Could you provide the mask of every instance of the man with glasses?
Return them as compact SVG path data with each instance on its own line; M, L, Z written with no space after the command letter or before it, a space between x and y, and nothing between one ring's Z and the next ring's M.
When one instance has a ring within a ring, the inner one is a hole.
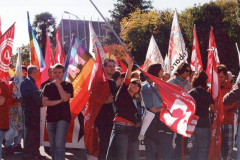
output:
M177 85L181 87L186 91L188 92L189 91L192 89L192 85L191 84L187 79L191 73L192 72L189 64L185 63L181 63L178 67L175 73L173 74L176 75L166 82ZM180 160L181 158L181 140L182 136L179 134L177 134L177 136L175 140L176 147L175 148L175 152L174 159L176 160ZM186 138L184 138L184 151L186 154L187 150L187 147L188 139Z

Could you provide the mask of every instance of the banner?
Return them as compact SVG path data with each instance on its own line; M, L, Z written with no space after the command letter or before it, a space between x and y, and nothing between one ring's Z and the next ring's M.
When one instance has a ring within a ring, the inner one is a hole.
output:
M165 72L170 73L170 66L168 54L166 52L166 55L164 61L165 66L164 71Z
M209 42L208 57L208 61L207 65L206 72L208 76L208 81L208 82L212 82L212 76L209 76L210 75L212 75L212 71L213 65L212 67L213 63L213 59L210 57L214 56L216 62L216 66L219 65L220 65L220 63L218 55L217 47L215 41L215 39L213 31L213 27L211 27L211 29L209 37Z
M188 56L188 52L186 51L185 44L180 28L178 21L177 12L176 8L175 11L172 26L170 36L168 52L170 68L168 68L168 73L172 76L175 72L176 71L178 66L182 63L186 61L187 61Z
M214 113L214 117L213 124L211 130L211 140L209 152L208 157L208 159L217 160L221 159L220 158L221 146L221 126L223 121L224 115L223 111L223 107L220 85L218 77L217 65L216 58L216 51L211 44L210 46L209 44L208 57L208 64L211 63L211 67L213 68L209 68L209 71L212 71L207 73L209 78L210 77L211 77L211 81L210 81L212 85L211 86L212 96L215 101ZM213 35L213 28L212 28L210 33L210 37L214 36Z
M146 57L143 67L143 71L147 71L148 66L151 64L156 63L160 63L162 66L162 68L165 68L164 62L160 51L155 40L153 35L152 35L149 45L148 50L146 56Z
M56 48L55 59L55 63L59 63L63 65L64 65L64 60L65 54L62 46L61 41L59 30L59 29L58 27L56 34Z
M163 101L163 106L160 116L160 120L169 128L173 131L186 137L191 137L194 131L196 124L197 124L198 116L195 115L196 109L196 104L195 100L191 97L191 95L182 88L176 85L168 83L159 79L156 77L151 75L146 72L144 72L149 79L154 82L157 87L160 94L165 96L161 96ZM172 117L167 110L167 108L169 109L172 115Z
M14 102L14 100L12 99L9 112L9 122L10 126L8 131L6 132L5 139L8 140L13 138L17 136L19 130L23 129L23 119L21 103L19 102ZM9 88L13 89L12 90L13 95L12 95L14 99L17 98L17 99L21 98L20 87L21 84L23 79L22 76L21 57L21 53L19 49L19 51L16 66L14 77L14 81L12 82L11 83Z
M203 70L203 68L201 56L199 46L198 40L196 32L196 28L194 24L193 31L193 43L192 52L191 63L191 67L192 71L198 71Z
M15 22L0 38L0 78L6 81L9 81L9 66L11 59L12 54L12 50L14 38L15 26Z
M38 77L36 81L36 83L38 87L39 89L41 85L41 73L45 68L46 67L45 64L42 53L41 49L38 43L38 41L33 30L31 26L29 17L29 13L27 11L28 21L28 27L30 42L30 51L31 55L30 53L31 64L37 66L39 69Z

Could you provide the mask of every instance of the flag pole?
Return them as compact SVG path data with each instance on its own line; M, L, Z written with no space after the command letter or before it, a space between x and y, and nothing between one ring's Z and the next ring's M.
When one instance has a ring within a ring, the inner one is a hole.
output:
M49 37L47 33L49 44L49 45L51 49L50 51L51 51L52 56L54 64L55 64L55 60L52 50L50 43L51 45ZM47 28L47 32L48 34L48 29Z
M152 85L149 80L143 72L139 65L138 65L136 61L131 54L122 41L116 33L111 26L106 20L99 10L92 1L93 0L90 0L90 1L95 8L103 19L110 29L111 29L115 36L124 48L126 52L127 52L134 62L134 65L137 66L137 67L141 72L146 79L150 86L156 94L161 102L162 100L162 99L156 90ZM167 110L171 116L172 116L172 115L168 107L167 106ZM162 107L161 105L160 107Z
M107 79L106 76L105 70L104 70L101 57L100 55L100 51L99 53L97 42L95 42L97 50L98 55L100 59L101 64L104 75L105 79Z

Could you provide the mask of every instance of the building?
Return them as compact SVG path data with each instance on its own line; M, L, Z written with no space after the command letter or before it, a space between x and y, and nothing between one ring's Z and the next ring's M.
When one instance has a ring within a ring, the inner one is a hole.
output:
M69 50L71 39L71 32L75 34L76 36L89 51L89 41L90 43L89 34L89 23L91 22L94 30L97 36L100 37L105 37L107 34L106 30L103 29L102 26L106 22L93 21L88 21L74 20L62 19L60 22L59 26L59 30L62 44L66 56Z

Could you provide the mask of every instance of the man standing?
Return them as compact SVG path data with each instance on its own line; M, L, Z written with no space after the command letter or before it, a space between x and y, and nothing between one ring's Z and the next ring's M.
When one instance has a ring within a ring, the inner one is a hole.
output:
M189 64L185 63L181 63L178 67L175 73L173 74L176 75L166 82L177 85L181 87L186 91L188 92L189 91L192 89L191 83L187 80L188 77L191 73L191 69ZM176 148L175 146L175 151L174 160L180 160L182 155L181 148L182 145L181 140L183 137L179 134L177 134L177 137L175 138ZM184 149L186 154L187 148L188 139L184 138Z
M234 128L234 111L238 110L237 109L237 107L233 107L236 105L236 102L232 104L227 106L225 105L223 105L224 117L223 122L221 127L222 139L221 151L222 157L225 160L230 160L232 155L233 150L233 146ZM224 65L222 64L218 66L217 65L219 83L221 88L222 98L232 89L232 87L231 83L227 81L227 67Z
M31 65L27 67L28 77L25 78L21 84L20 89L23 100L25 104L25 123L27 130L26 138L24 144L24 152L23 159L30 159L34 158L41 159L46 159L46 157L40 155L39 146L40 148L40 107L42 107L42 104L41 93L36 85L35 80L37 79L38 75L38 67Z
M43 91L44 86L49 83L53 81L54 79L52 71L53 73L52 68L52 67L51 65L48 69L48 77L49 77L47 81L46 81L41 84L41 88Z
M98 131L100 142L100 149L98 157L99 160L105 160L109 143L110 138L113 125L113 120L115 115L113 106L114 104L114 98L116 94L117 90L116 83L112 78L112 76L115 72L115 61L111 59L105 59L103 63L106 76L107 80L108 80L111 94L108 99L102 107L95 121L95 124L98 129Z
M49 138L50 146L51 156L53 160L64 160L65 158L65 151L66 137L68 129L69 124L71 120L70 106L69 101L70 98L73 98L73 87L71 83L63 80L64 72L65 71L63 65L59 64L55 64L53 67L53 73L54 81L47 84L44 87L42 100L43 102L43 106L47 106L47 129Z

